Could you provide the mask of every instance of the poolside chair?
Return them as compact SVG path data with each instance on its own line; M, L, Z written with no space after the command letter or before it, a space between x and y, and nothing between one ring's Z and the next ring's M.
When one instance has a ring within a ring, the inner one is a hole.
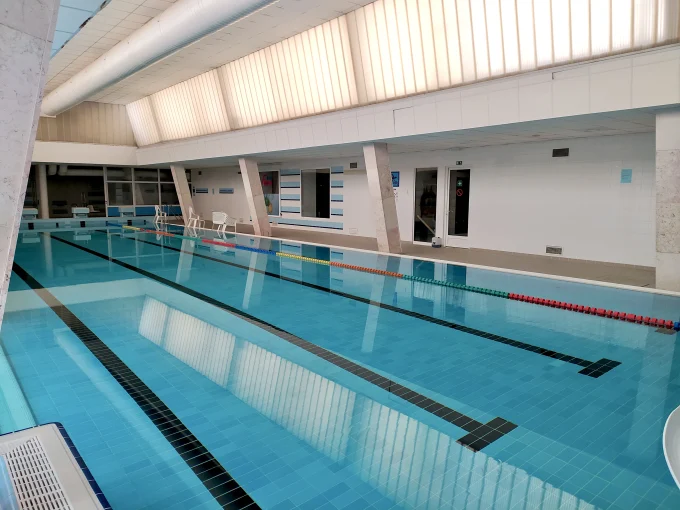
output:
M202 220L199 215L195 213L192 207L189 207L189 217L186 226L191 229L204 228L205 220Z
M680 489L680 406L670 414L666 422L663 433L663 449L667 464L672 476Z
M154 224L168 223L167 222L167 213L161 209L160 205L155 205L155 213Z
M234 227L234 232L236 225L236 220L230 217L224 212L213 212L212 217L212 221L214 226L219 233L225 233L228 226L229 227Z

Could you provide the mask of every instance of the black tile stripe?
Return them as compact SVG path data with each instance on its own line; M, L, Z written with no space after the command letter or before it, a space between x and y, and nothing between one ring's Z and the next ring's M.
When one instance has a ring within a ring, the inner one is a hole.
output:
M483 440L491 433L490 429L495 431L494 441L518 426L502 418L496 418L488 423L484 424L439 403L402 385L349 360L263 320L199 292L117 259L64 239L45 233L54 239L130 270L223 310L242 319L347 371L439 417L468 432L466 436L457 441L462 445L476 451L489 444Z
M332 294L406 315L435 324L446 327L523 350L582 367L578 373L584 375L595 378L600 377L622 363L604 358L594 362L565 354L501 336L442 319L436 318L398 307L307 282L302 281L275 273L208 256L195 252L190 252L175 247L137 238L123 237L121 238L165 248L173 251L185 253L216 262L269 276ZM108 234L105 230L97 230L97 232Z
M134 400L197 476L219 504L225 509L232 510L248 509L253 510L260 508L245 491L170 409L156 395L108 346L49 291L15 262L12 270L26 282L97 358L107 370Z

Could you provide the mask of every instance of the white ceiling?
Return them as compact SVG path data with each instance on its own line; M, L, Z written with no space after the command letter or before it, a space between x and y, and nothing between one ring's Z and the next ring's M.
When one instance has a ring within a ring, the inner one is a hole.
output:
M287 38L372 2L374 0L279 0L273 4L210 35L93 96L89 100L109 103L126 104L139 99ZM50 62L45 93L50 92L102 55L116 44L173 4L176 0L111 0L110 4L103 9L65 45Z
M429 135L415 136L393 139L388 141L388 149L391 154L455 149L576 138L625 134L646 133L655 131L655 110L631 110L601 114L596 114L521 123ZM254 158L261 163L268 163L327 158L362 157L362 144L346 144L288 151L270 152ZM200 168L238 165L238 158L220 158L215 159L185 162L189 168Z

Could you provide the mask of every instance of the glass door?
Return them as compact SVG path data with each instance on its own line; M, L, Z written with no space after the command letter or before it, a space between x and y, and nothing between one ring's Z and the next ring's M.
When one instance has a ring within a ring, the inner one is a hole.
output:
M437 168L424 168L415 170L415 186L414 223L413 238L414 242L431 243L432 238L435 237L436 224L437 194Z
M447 245L456 246L466 246L466 242L468 234L469 208L470 178L470 170L450 169L449 174L448 221L447 234Z

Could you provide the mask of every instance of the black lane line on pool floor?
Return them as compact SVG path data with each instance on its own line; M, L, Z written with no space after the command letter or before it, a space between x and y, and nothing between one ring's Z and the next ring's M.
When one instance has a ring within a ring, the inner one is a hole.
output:
M497 417L484 424L370 370L362 366L267 322L199 292L145 270L58 237L50 236L54 239L130 270L223 310L277 336L282 339L307 351L399 397L468 432L465 436L456 441L476 453L518 426L502 418Z
M196 475L222 508L229 510L239 510L247 508L253 510L260 508L217 460L155 393L93 332L62 303L19 265L15 261L12 270L30 286L36 293L84 344L139 406Z
M594 378L598 378L622 363L604 358L594 362L565 354L476 329L466 326L390 305L307 282L301 281L278 274L228 261L204 255L197 252L191 252L170 246L135 238L122 237L122 238L192 255L205 259L287 281L335 295L378 307L426 321L513 347L582 367L578 373ZM101 230L96 231L108 234L108 232Z

